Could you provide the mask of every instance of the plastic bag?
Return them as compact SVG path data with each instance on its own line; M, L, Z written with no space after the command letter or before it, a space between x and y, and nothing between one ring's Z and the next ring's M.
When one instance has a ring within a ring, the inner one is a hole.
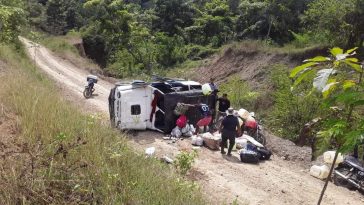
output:
M192 145L201 146L203 145L203 139L199 136L193 135L192 138Z
M181 130L182 134L185 134L189 132L190 131L190 127L191 126L188 125L184 126Z
M178 138L182 136L182 133L179 127L177 126L172 130L171 134L172 136Z
M153 155L155 151L155 147L148 147L150 148L146 148L145 153L145 154L149 156L149 157Z

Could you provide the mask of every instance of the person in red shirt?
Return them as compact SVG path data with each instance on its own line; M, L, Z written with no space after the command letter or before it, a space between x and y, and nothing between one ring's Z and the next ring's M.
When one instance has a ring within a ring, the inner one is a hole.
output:
M202 117L197 123L196 126L196 133L194 134L198 134L199 130L198 128L200 127L204 127L204 132L208 131L207 130L208 125L212 122L212 117L211 112L208 105L203 103L198 103L200 104L191 105L193 104L183 104L191 107L198 107L201 113Z

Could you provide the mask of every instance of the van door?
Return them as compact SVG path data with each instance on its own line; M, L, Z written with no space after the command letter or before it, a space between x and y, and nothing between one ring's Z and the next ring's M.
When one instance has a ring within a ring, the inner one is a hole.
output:
M141 88L124 90L125 91L120 91L121 95L119 108L121 109L119 120L120 118L120 123L119 127L122 129L127 129L144 130L147 128L147 124L149 119L148 111L151 104L147 104L147 101L150 101L150 96L147 94L145 86Z

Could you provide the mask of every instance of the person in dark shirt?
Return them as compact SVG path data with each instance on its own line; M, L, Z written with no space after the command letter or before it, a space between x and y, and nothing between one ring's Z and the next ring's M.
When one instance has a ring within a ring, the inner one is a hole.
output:
M230 156L231 156L231 152L235 143L235 139L238 135L239 130L240 130L238 118L237 117L233 115L234 111L233 108L229 108L227 112L227 115L222 122L221 126L220 127L220 131L222 135L221 152L221 154L225 154L224 148L226 145L228 139L229 141L229 145L227 155Z
M228 98L227 99L227 95L225 92L222 97L218 98L217 101L219 102L219 106L218 110L221 112L226 112L230 106L230 102Z

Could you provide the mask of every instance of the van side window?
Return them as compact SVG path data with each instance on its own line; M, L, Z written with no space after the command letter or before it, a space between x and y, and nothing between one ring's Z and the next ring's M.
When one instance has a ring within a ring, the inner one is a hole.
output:
M141 113L141 109L140 105L132 105L131 108L131 115L140 115Z

